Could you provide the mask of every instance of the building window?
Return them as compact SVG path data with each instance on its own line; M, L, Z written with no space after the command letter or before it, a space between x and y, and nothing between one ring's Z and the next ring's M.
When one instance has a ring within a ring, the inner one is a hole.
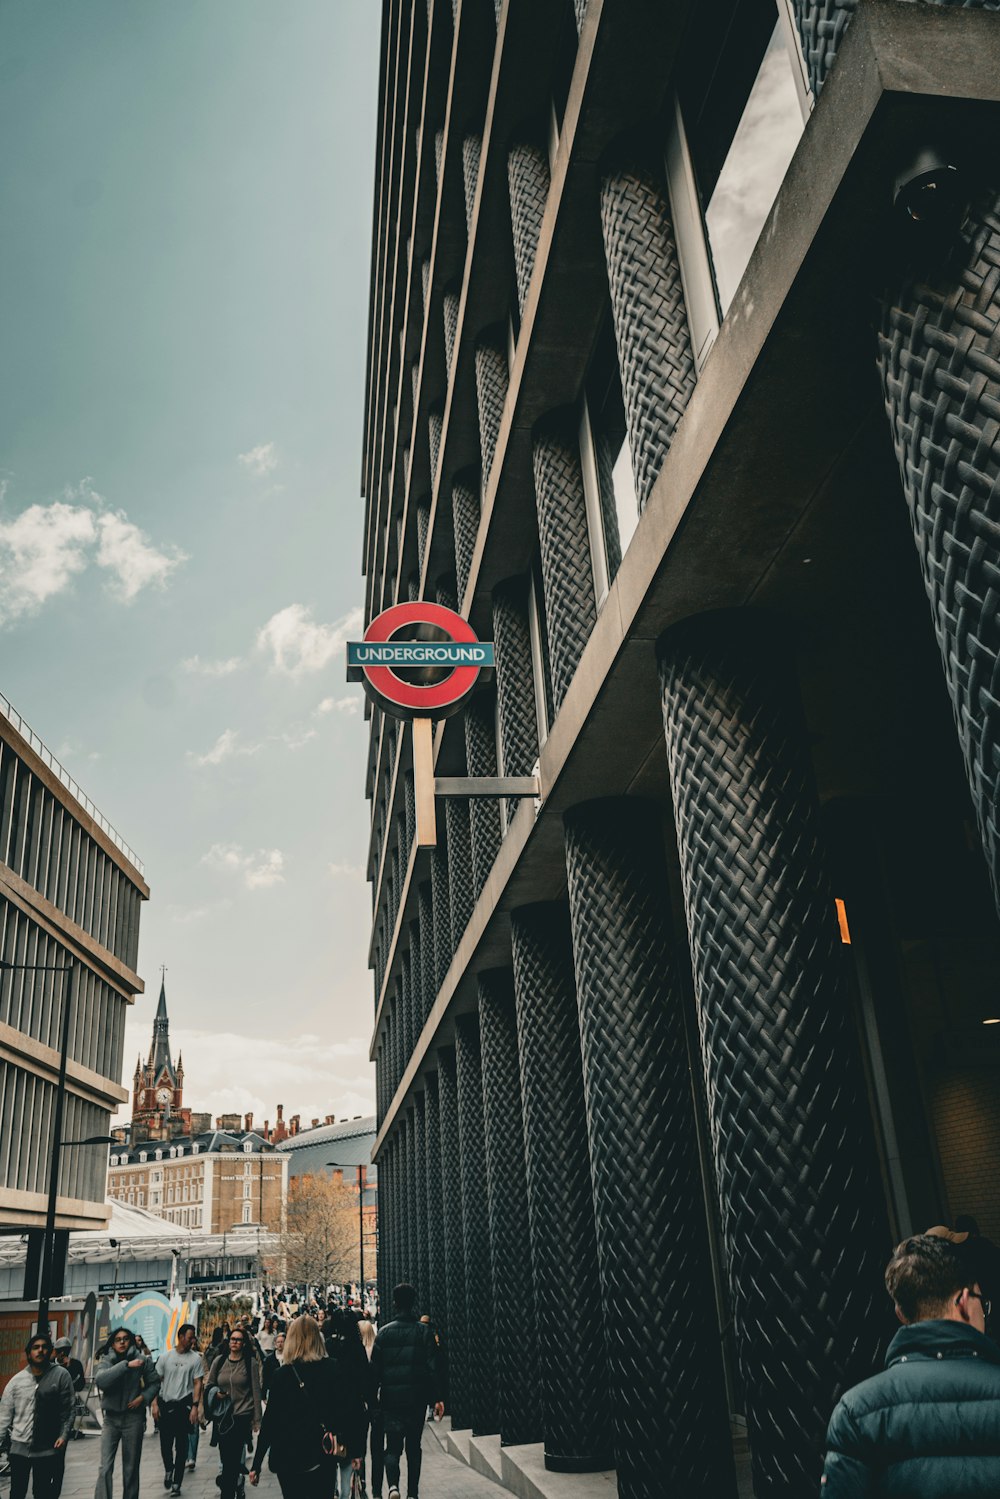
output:
M195 1155L199 1153L200 1147L199 1143L194 1143L191 1148L192 1150L192 1154Z
M253 1145L251 1141L246 1141L243 1145L243 1151L248 1154L252 1152Z
M590 535L595 594L598 610L603 605L638 523L639 515L613 329L610 316L605 321L591 365L580 410L579 446Z
M147 1159L147 1152L139 1152L139 1163L145 1163Z
M554 714L551 689L551 681L540 569L536 560L531 572L528 608L529 634L532 659L533 679L539 748L545 743Z
M242 1221L245 1225L251 1222L251 1206L248 1202L243 1204Z

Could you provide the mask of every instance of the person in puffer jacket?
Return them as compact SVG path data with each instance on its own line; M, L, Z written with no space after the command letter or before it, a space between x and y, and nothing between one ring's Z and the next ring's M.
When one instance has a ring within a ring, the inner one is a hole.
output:
M886 1268L886 1285L902 1327L888 1347L885 1370L847 1391L835 1409L827 1432L827 1450L821 1487L822 1499L860 1499L878 1495L891 1499L984 1499L1000 1495L1000 1346L984 1333L990 1305L973 1259L937 1230L902 1241Z
M131 1331L121 1326L113 1331L96 1367L95 1382L100 1392L103 1417L100 1463L95 1490L95 1499L113 1499L113 1476L116 1453L120 1445L122 1450L123 1499L139 1499L139 1473L146 1408L156 1396L161 1381L153 1359L139 1351Z

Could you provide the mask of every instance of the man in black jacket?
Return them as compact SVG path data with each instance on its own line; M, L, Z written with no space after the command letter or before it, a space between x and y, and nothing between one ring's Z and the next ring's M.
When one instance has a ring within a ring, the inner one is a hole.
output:
M894 1495L914 1499L983 1499L1000 1494L1000 1348L984 1331L991 1304L983 1292L975 1261L939 1230L905 1239L896 1249L886 1270L886 1285L903 1326L889 1345L885 1370L848 1391L834 1410L827 1434L827 1452L822 1482L824 1499L860 1499L864 1496Z
M436 1350L430 1328L418 1321L414 1312L416 1294L413 1286L403 1283L392 1291L395 1319L380 1328L372 1351L371 1373L375 1396L383 1417L385 1433L385 1472L389 1482L388 1499L399 1499L400 1460L404 1445L406 1450L408 1499L417 1499L421 1464L421 1441L427 1404L434 1401L437 1415L443 1414L443 1406L438 1399Z

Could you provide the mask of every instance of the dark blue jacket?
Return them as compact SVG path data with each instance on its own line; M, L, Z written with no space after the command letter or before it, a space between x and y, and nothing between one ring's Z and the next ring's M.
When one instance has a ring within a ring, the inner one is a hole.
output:
M828 1428L822 1499L859 1499L863 1496L887 1496L891 1499L983 1499L1000 1495L1000 1345L963 1322L930 1319L901 1328L889 1346L885 1370L848 1391L836 1407Z

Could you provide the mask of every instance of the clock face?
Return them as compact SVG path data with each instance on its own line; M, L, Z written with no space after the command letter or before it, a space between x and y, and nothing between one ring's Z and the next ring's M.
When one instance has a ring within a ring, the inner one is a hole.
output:
M164 1088L160 1088L157 1092L156 1096L158 1101L162 1104L169 1102L170 1098L170 1093L168 1089Z
M139 1094L139 1100L140 1105L144 1103L146 1095L145 1090L141 1090Z

